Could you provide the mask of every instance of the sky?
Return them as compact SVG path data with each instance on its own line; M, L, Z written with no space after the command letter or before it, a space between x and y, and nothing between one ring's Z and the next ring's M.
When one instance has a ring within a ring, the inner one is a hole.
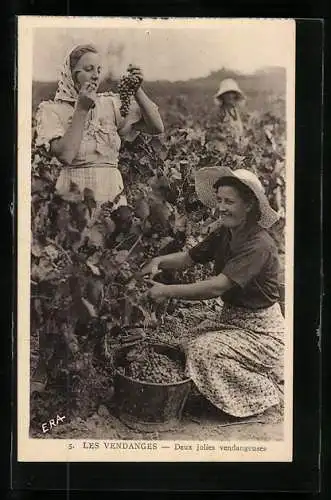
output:
M52 81L57 80L65 56L72 47L81 43L92 43L98 47L103 57L104 68L112 70L113 76L117 77L123 72L129 63L139 64L142 68L146 80L164 79L174 81L206 76L212 72L224 67L244 73L250 73L267 66L287 66L294 63L294 25L292 21L270 20L253 21L243 20L202 20L189 23L164 21L160 22L152 21L146 23L135 21L130 24L129 20L123 25L113 22L109 25L94 23L86 28L82 22L75 24L74 18L69 22L63 22L56 25L48 23L48 27L35 27L33 42L33 80Z

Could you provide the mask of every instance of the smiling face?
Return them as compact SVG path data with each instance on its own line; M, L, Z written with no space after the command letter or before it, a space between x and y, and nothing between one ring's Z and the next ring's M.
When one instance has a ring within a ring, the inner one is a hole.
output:
M223 225L229 228L234 228L246 223L248 215L252 208L251 204L244 201L235 187L224 185L223 186L219 186L216 192L216 196L219 204L218 207L222 221Z
M87 52L79 59L72 72L73 80L78 91L80 90L84 83L89 82L93 86L95 90L98 88L100 82L101 68L101 59L99 54L91 52Z

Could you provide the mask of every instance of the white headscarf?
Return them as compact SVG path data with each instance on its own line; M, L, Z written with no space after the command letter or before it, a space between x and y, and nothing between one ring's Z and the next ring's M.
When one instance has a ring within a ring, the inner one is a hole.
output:
M61 72L61 77L58 83L58 87L55 96L54 101L65 101L73 103L77 101L78 95L72 76L72 72L70 66L70 57L73 52L79 47L90 46L90 44L86 44L82 45L78 45L71 49L65 58Z

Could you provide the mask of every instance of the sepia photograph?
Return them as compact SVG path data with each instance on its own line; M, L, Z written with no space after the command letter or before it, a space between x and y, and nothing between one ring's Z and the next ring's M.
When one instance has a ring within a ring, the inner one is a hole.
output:
M295 21L275 19L162 19L39 17L19 16L18 27L18 424L19 461L292 461L294 157Z

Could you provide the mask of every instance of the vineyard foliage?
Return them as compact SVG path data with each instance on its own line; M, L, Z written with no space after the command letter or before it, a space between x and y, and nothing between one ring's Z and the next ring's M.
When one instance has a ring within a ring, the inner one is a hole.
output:
M128 206L112 211L112 203L107 203L96 213L93 193L86 190L83 194L73 184L69 193L59 195L55 190L55 183L61 167L56 159L49 157L46 151L32 144L31 239L31 337L38 354L47 366L51 394L59 400L70 392L70 411L84 410L106 397L112 370L112 342L134 328L143 329L145 333L174 313L177 304L174 300L155 305L150 302L147 294L148 282L136 278L136 272L153 256L179 251L191 247L203 238L218 222L218 214L203 207L195 195L194 184L194 172L201 167L215 165L226 165L232 168L249 168L257 174L264 185L272 206L284 215L272 230L280 252L284 252L285 162L285 132L284 103L281 96L269 95L264 110L243 111L245 139L240 146L234 142L228 130L222 128L211 98L200 94L192 101L185 93L177 96L165 96L156 99L167 131L161 138L142 134L132 143L122 143L119 166L123 177ZM164 272L157 278L164 283L191 282L206 277L211 268L198 266L194 269L179 273ZM33 418L39 421L44 418L43 405L32 405Z

